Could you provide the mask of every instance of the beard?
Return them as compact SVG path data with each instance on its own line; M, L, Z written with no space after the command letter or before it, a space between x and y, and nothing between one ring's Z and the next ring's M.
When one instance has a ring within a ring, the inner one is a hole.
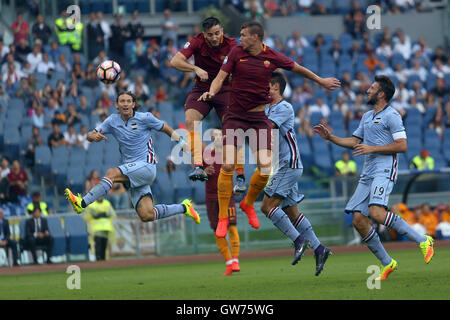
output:
M373 97L369 97L367 101L367 104L370 105L376 105L378 102L377 93L373 95L371 96Z

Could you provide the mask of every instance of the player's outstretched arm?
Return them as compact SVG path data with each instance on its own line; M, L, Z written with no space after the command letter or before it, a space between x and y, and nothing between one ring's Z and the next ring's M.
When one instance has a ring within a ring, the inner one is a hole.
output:
M209 91L202 94L202 96L197 100L200 101L206 101L211 99L219 92L222 87L223 83L229 74L221 69L218 74L212 82Z
M333 143L342 147L352 149L362 141L362 140L354 136L346 138L338 137L332 134L329 127L322 123L313 127L314 131L314 132L320 135L322 138L332 142Z
M399 140L394 140L394 142L388 145L384 146L371 146L363 144L358 144L354 146L354 150L353 154L356 156L374 153L383 154L392 154L403 153L407 151L407 143L406 139L397 139Z
M188 148L189 149L186 142L172 127L165 123L164 124L163 128L160 131L165 133L166 134L174 141L175 141L180 144L184 152L188 152Z
M102 129L98 130L100 131L93 130L89 132L88 132L87 136L87 140L90 142L99 142L103 140L107 140L107 137L102 134Z
M208 73L204 70L197 66L189 63L187 59L181 52L177 52L175 56L171 59L170 63L172 67L173 67L179 71L184 72L195 72L198 77L199 77L201 81L207 81L208 79Z
M300 74L300 75L317 83L326 89L330 90L334 90L340 88L341 85L339 80L335 78L322 78L320 77L310 70L296 63L295 62L294 68L290 71Z

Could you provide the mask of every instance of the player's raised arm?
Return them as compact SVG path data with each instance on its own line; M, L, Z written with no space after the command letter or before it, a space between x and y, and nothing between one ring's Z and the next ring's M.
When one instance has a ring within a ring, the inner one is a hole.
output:
M175 56L171 59L170 63L172 67L173 67L179 71L184 72L195 72L198 77L199 77L201 81L207 81L208 79L208 73L204 70L196 65L190 64L185 56L185 55L180 52L177 52Z
M362 141L361 139L355 136L350 137L346 138L338 137L332 134L329 128L325 124L321 123L313 128L315 133L319 134L321 137L339 146L347 148L352 149Z
M340 88L340 84L341 85L339 80L335 78L322 78L310 70L296 63L295 63L293 69L292 67L291 71L296 73L319 84L326 89L330 90L334 90Z
M222 87L223 83L229 74L221 69L218 74L214 80L212 82L209 91L202 94L202 96L197 100L200 101L206 101L211 99L219 92Z
M166 134L173 140L180 144L184 152L188 153L188 148L186 142L172 127L165 123L164 124L161 130L160 131L165 133Z

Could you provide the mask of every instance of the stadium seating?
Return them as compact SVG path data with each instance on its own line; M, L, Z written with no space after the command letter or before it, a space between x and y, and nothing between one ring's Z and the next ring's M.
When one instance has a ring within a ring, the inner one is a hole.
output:
M64 221L66 238L67 238L67 253L72 254L86 254L86 260L88 260L89 247L87 227L85 221L80 216L76 215L77 216L69 216L65 217Z
M57 217L47 217L49 231L53 239L52 257L53 256L57 256L64 255L66 254L66 239L61 222L61 219Z

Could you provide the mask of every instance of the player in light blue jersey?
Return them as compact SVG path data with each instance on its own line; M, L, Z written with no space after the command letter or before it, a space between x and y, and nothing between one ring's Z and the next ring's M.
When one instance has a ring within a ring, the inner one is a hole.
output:
M381 262L382 266L379 279L384 280L397 268L398 263L388 255L381 243L378 235L371 225L369 216L378 223L395 230L400 234L406 236L417 243L421 249L426 263L429 263L434 253L432 237L419 234L398 215L388 210L388 199L397 178L398 162L397 154L406 152L407 148L406 134L400 114L390 106L389 102L394 94L395 87L391 79L386 76L376 76L374 82L367 91L367 104L374 108L364 114L358 127L351 137L343 138L332 135L329 129L324 123L314 127L314 131L323 138L340 146L352 149L355 156L365 155L364 167L357 187L352 197L349 201L345 209L347 213L354 213L353 224L369 248Z
M298 181L302 174L303 168L294 130L294 111L291 104L284 100L282 96L286 86L285 76L278 72L274 72L271 77L270 84L270 94L273 99L269 107L264 110L274 129L278 129L278 135L274 134L273 138L278 136L278 141L274 141L274 155L278 145L278 163L274 163L275 167L274 173L264 190L264 196L261 209L266 216L272 221L275 226L294 242L295 254L292 264L296 264L300 260L303 253L307 248L307 243L310 243L315 253L316 261L316 276L320 274L331 251L320 243L313 230L307 218L299 212L297 204L303 200L304 196L298 192Z
M65 195L77 213L82 213L86 207L98 198L106 195L116 181L130 186L130 192L132 203L140 219L144 222L165 218L177 214L184 214L193 218L196 223L200 223L200 218L189 199L185 199L181 204L166 205L162 204L154 205L150 186L156 177L156 160L151 135L153 130L162 131L185 148L185 141L171 127L148 112L136 112L139 106L136 101L136 97L130 91L118 93L116 104L119 113L111 114L106 120L93 130L88 133L87 138L90 142L99 142L108 138L104 135L110 134L118 141L122 165L107 170L105 177L82 197L74 195L69 188L65 189Z

